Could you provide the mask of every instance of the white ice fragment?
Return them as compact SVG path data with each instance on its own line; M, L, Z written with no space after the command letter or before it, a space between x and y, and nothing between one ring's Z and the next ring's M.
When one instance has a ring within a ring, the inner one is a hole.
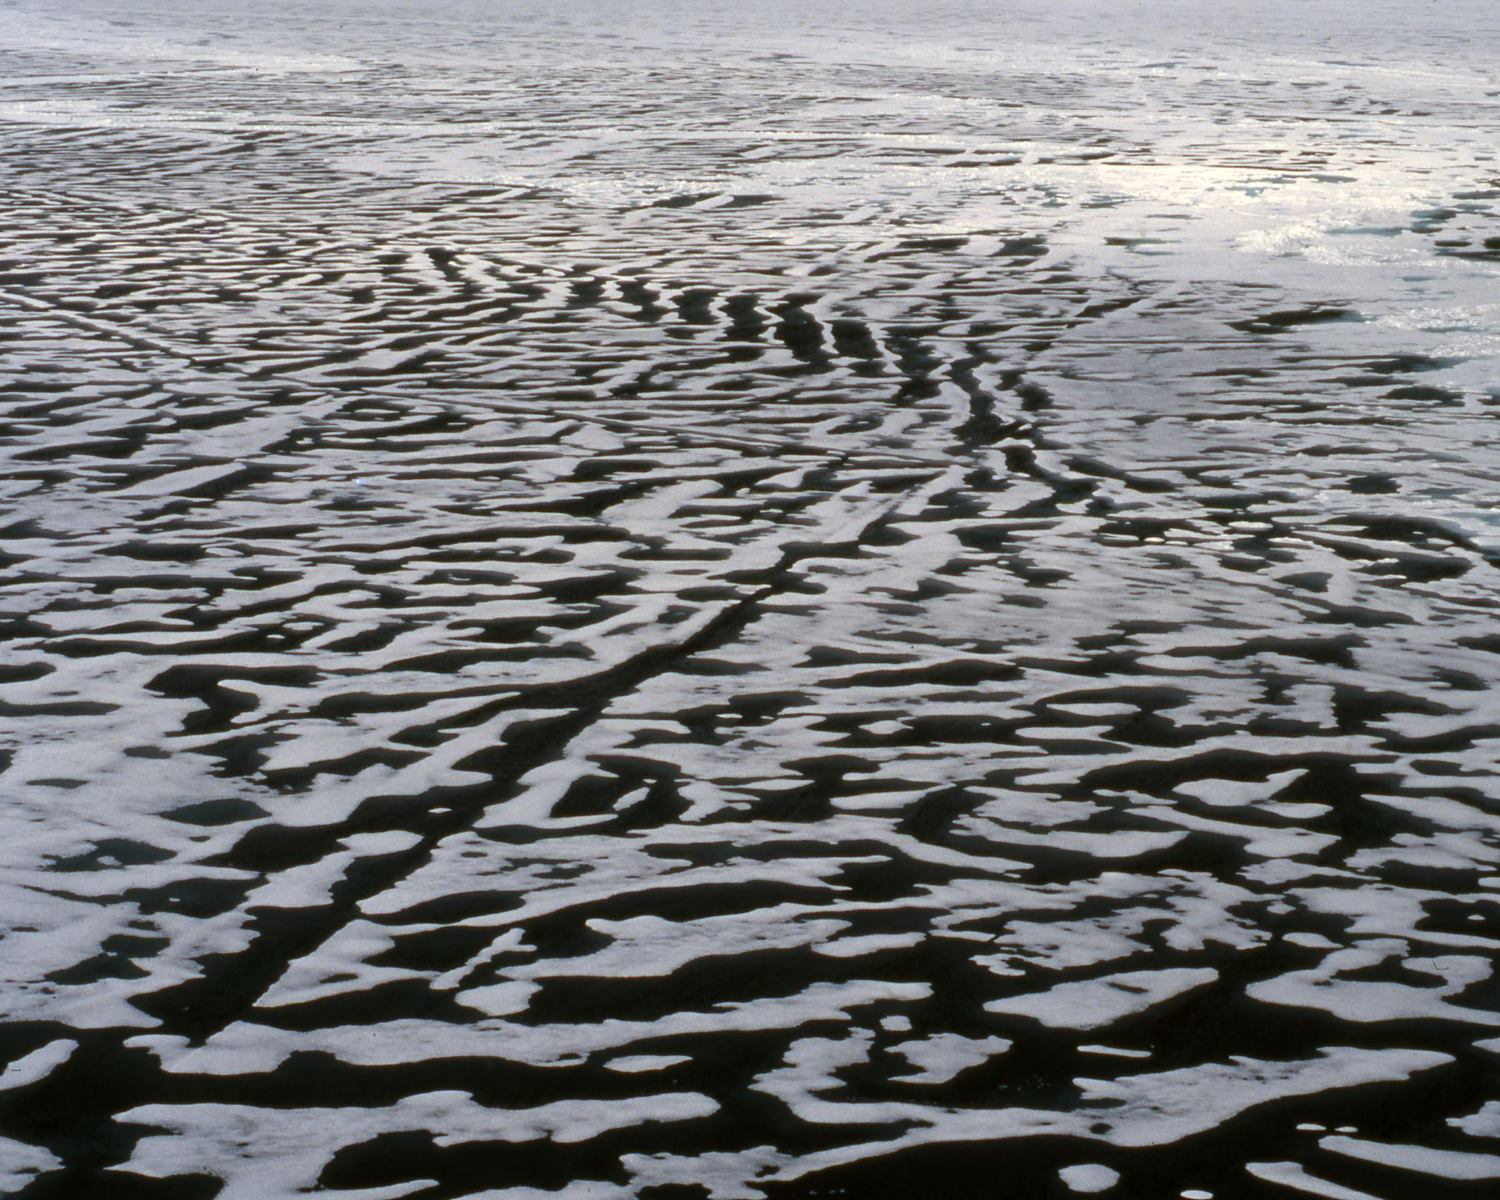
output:
M1394 1082L1453 1061L1451 1055L1421 1050L1371 1050L1347 1047L1323 1048L1320 1058L1274 1062L1235 1055L1229 1064L1210 1063L1158 1073L1103 1080L1081 1079L1074 1081L1083 1089L1085 1102L1080 1111L1081 1119L1104 1122L1111 1128L1096 1135L1111 1144L1123 1146L1165 1145L1216 1126L1251 1107L1274 1100L1384 1081ZM1098 1103L1123 1102L1107 1107Z
M1500 1156L1486 1154L1380 1142L1343 1136L1331 1136L1320 1139L1319 1146L1331 1152L1364 1161L1456 1181L1471 1181L1500 1179Z
M1110 1190L1118 1182L1119 1173L1103 1164L1089 1164L1077 1164L1062 1168L1059 1172L1060 1179L1073 1192L1084 1194L1096 1194Z
M159 1179L197 1173L208 1163L225 1182L219 1200L260 1200L297 1195L312 1189L338 1149L385 1134L410 1131L431 1133L437 1146L447 1147L475 1142L585 1142L607 1132L649 1123L691 1120L713 1115L719 1105L697 1092L640 1095L620 1100L563 1100L525 1109L495 1109L478 1104L469 1093L450 1091L415 1094L387 1107L299 1109L298 1120L287 1121L285 1110L216 1103L146 1105L117 1114L118 1121L159 1127L167 1132L138 1141L130 1161L111 1169Z
M1012 1044L1009 1040L998 1037L975 1039L952 1033L939 1033L925 1039L910 1041L891 1047L892 1052L905 1058L920 1069L917 1073L895 1077L902 1083L937 1084L946 1083L971 1067L979 1065L1008 1050Z
M1083 1030L1103 1027L1217 979L1219 974L1214 968L1175 968L1157 971L1124 972L1088 980L1060 984L1050 990L989 1002L984 1007L987 1012L1028 1016L1049 1027Z
M0 1194L12 1195L17 1194L27 1187L35 1177L62 1165L58 1158L45 1149L8 1138L0 1137Z
M1263 781L1240 781L1221 779L1208 779L1179 783L1175 789L1178 793L1193 797L1213 806L1238 807L1266 800L1282 791L1306 772L1302 768L1276 774Z
M70 1039L57 1039L10 1063L0 1075L0 1090L8 1090L26 1086L44 1078L53 1070L65 1062L77 1048L78 1043Z
M1283 940L1290 944L1312 949L1337 949L1337 944L1323 935L1309 932L1297 931L1285 935Z
M524 981L506 981L496 984L463 990L455 993L455 999L466 1006L495 1017L516 1015L525 1011L529 1005L531 996L540 990L540 985Z
M1366 1023L1405 1019L1433 1019L1492 1026L1500 1025L1500 1014L1451 1003L1447 998L1488 977L1491 964L1477 956L1449 955L1433 958L1404 958L1408 945L1399 939L1369 939L1329 954L1315 967L1259 981L1246 987L1246 994L1263 1003L1327 1011L1342 1020ZM1420 987L1398 982L1348 978L1348 974L1378 965L1392 958L1400 958L1405 969L1433 976L1442 982L1437 987Z
M1500 1101L1485 1101L1477 1112L1466 1117L1448 1119L1447 1124L1461 1130L1472 1137L1500 1138Z
M664 1153L622 1155L620 1162L631 1174L631 1186L618 1192L601 1190L579 1192L530 1192L477 1197L469 1200L632 1200L649 1188L679 1186L706 1189L708 1200L764 1200L764 1191L749 1181L763 1178L789 1161L789 1156L769 1146L762 1145L745 1150L709 1152L691 1155L676 1155Z
M1151 1058L1151 1052L1146 1050L1124 1048L1100 1044L1084 1044L1077 1047L1078 1052L1105 1056L1135 1059Z
M840 958L854 958L887 950L904 948L920 944L925 938L919 931L901 934L875 934L837 938L813 947L814 952L827 957Z
M690 1057L685 1055L636 1055L612 1058L603 1064L606 1069L617 1072L633 1074L658 1071L692 1061Z
M1292 1190L1332 1200L1379 1200L1372 1195L1333 1183L1308 1174L1301 1165L1295 1162L1284 1162L1246 1163L1246 1170L1253 1176Z

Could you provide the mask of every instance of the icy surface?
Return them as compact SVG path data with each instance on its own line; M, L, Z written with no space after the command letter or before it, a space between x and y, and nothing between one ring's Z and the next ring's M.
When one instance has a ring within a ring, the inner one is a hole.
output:
M1500 1176L1500 453L1500 10L1488 0L979 0L690 3L686 0L0 0L0 1192L37 1197L470 1197L567 1200L988 1195L1001 1176L1021 1195L1472 1197Z

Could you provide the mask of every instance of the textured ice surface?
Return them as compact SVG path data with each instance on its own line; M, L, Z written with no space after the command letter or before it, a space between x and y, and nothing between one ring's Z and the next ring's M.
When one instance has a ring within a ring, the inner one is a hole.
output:
M6 0L0 28L0 1192L36 1197L410 1196L573 1200L986 1195L1001 1177L1019 1194L1456 1197L1494 1186L1500 1061L1500 373L1500 12L1486 0L1340 0L545 2L541 0Z
M1091 1163L1081 1163L1062 1168L1058 1174L1069 1190L1076 1193L1093 1194L1109 1191L1119 1179L1119 1173L1101 1164Z

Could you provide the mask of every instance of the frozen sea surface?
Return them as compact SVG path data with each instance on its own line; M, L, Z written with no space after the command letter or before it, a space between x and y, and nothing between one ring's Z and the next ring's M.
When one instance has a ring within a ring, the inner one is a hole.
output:
M749 1200L807 1197L1482 1197L1500 1188L1500 7L1480 1L801 3L0 0L0 1062L0 1194L42 1198Z

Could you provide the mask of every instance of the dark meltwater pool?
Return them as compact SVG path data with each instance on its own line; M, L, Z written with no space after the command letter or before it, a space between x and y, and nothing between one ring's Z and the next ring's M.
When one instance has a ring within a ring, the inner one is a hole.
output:
M804 1200L1454 1199L1500 1195L1500 77L1500 7L1487 1L621 0L0 0L0 1064L0 1194L31 1200Z

